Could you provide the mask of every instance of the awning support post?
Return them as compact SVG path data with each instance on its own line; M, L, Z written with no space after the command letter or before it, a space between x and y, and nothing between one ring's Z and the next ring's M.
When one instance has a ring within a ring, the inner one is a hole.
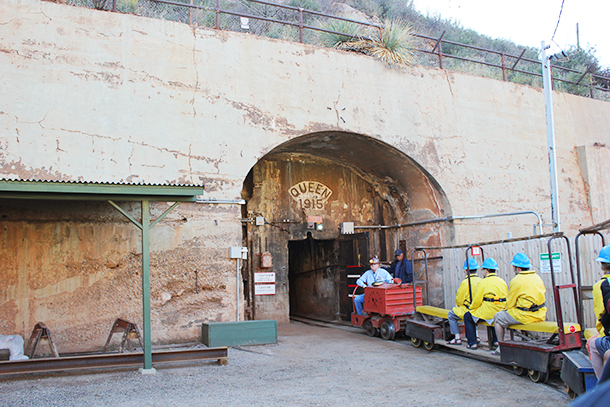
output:
M142 231L142 292L143 314L143 357L144 355L143 373L152 373L156 370L152 366L152 353L150 303L150 230L153 227L175 208L181 203L177 201L152 223L150 221L150 203L147 199L142 201L142 218L140 223L114 202L110 200L107 201Z
M144 342L143 346L144 364L143 368L146 370L152 369L151 327L150 304L150 255L149 240L150 222L149 201L143 200L142 203L142 290L143 312L143 330Z

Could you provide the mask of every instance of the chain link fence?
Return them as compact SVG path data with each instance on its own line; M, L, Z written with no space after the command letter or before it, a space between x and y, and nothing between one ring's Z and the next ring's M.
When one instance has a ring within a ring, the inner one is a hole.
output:
M335 22L359 26L364 33L378 30L380 26L369 22L356 21L289 5L301 3L292 1L287 4L275 4L256 0L182 0L68 0L69 4L103 10L114 11L184 23L196 27L204 27L252 34L289 41L306 43L321 46L329 46L329 33L336 35L342 33L349 37L349 33L340 30L341 26ZM542 88L542 69L535 50L526 48L518 55L491 49L486 49L442 39L444 33L438 38L413 34L413 48L415 52L415 65L444 69ZM560 67L553 66L553 85L555 90L602 100L610 101L610 78Z

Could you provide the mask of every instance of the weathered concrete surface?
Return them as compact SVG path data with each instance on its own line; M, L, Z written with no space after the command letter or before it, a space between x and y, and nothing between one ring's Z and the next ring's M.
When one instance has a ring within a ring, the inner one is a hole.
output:
M418 67L402 72L389 69L370 57L236 33L191 28L183 24L31 0L0 0L0 175L5 178L30 179L204 184L207 198L240 198L248 173L266 154L281 151L281 144L315 132L339 132L366 136L409 157L426 172L418 181L436 182L438 215L468 215L531 210L539 212L547 224L551 222L544 103L542 90L468 75ZM96 347L112 322L125 309L128 317L138 320L137 278L138 244L136 235L121 219L102 225L103 218L77 223L59 219L42 228L35 216L21 221L22 215L2 218L2 249L10 261L2 271L2 326L28 336L36 317L57 316L57 328L66 339L68 326L88 333L87 346ZM228 247L244 245L240 208L184 205L152 234L153 267L161 267L159 283L153 279L153 323L154 341L197 339L196 321L232 318L235 304L235 265L227 257ZM610 188L604 165L610 158L610 104L556 92L554 96L562 225L567 234L610 216L604 195ZM455 222L453 230L429 234L431 241L460 243L531 234L534 217ZM111 310L103 319L101 310L77 310L88 316L71 326L69 310L54 311L53 304L68 306L103 294ZM215 290L191 294L194 269L207 273L201 278ZM406 230L387 238L386 251L399 240L420 240L416 232ZM113 278L124 279L130 299L110 294ZM108 255L93 237L109 241L118 235L127 237ZM33 244L19 246L17 238L31 234ZM181 211L188 211L193 218L181 226ZM84 234L82 242L63 237L69 229L71 236ZM288 315L285 305L275 303L276 312ZM36 216L59 216L60 209ZM385 156L361 157L382 162ZM290 196L273 196L266 199L288 200ZM399 193L409 194L408 184ZM416 214L400 213L407 219Z
M128 319L142 327L141 254L139 230L107 203L58 202L0 200L0 212L11 221L0 221L0 256L2 263L0 294L0 332L16 332L28 338L33 327L39 321L44 321L51 330L60 353L79 351L101 350L116 318ZM227 259L223 241L240 238L228 234L226 230L215 225L234 221L239 212L225 207L206 208L202 205L183 203L151 231L151 316L154 343L187 342L200 339L200 324L205 321L232 321L236 315L234 263ZM153 204L153 219L167 209L168 204ZM138 217L138 204L122 204L123 208ZM117 334L112 344L117 345L121 338ZM42 354L49 350L42 346Z
M388 69L373 59L337 51L235 33L195 29L179 23L97 11L31 0L2 1L2 85L5 92L2 102L2 174L8 177L160 182L187 181L204 183L212 196L238 198L244 176L262 156L283 141L319 130L342 130L371 136L398 148L427 169L442 186L456 215L511 211L525 209L537 210L549 223L549 193L543 96L540 89L444 71L416 67L404 72ZM554 96L563 223L568 232L591 219L574 147L609 143L609 104L556 92ZM529 233L531 221L525 226L511 220L513 235ZM458 235L467 240L480 235L460 228ZM481 235L488 237L492 229L483 228Z

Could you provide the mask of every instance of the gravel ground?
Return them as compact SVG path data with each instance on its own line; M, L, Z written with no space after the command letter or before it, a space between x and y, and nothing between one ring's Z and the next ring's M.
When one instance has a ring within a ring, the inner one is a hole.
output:
M343 406L347 405L456 406L566 406L570 403L564 392L543 384L537 384L492 365L443 352L428 352L421 348L414 348L405 340L391 341L368 337L360 330L313 326L298 321L279 327L279 344L230 348L229 365L223 366L209 362L171 367L159 367L155 375L141 375L136 369L96 373L22 377L0 380L0 405L5 406L209 406Z

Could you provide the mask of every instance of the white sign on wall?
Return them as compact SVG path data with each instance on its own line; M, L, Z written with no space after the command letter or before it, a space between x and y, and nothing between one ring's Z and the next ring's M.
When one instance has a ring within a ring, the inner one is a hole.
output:
M549 253L540 253L540 269L541 273L551 273L551 267L549 259ZM552 259L553 263L552 264L554 273L562 273L561 258L561 253L552 253Z
M276 293L276 289L275 284L255 284L254 288L255 294L256 295L275 295Z
M274 272L255 272L254 275L254 282L257 283L275 283L276 279L276 273Z

